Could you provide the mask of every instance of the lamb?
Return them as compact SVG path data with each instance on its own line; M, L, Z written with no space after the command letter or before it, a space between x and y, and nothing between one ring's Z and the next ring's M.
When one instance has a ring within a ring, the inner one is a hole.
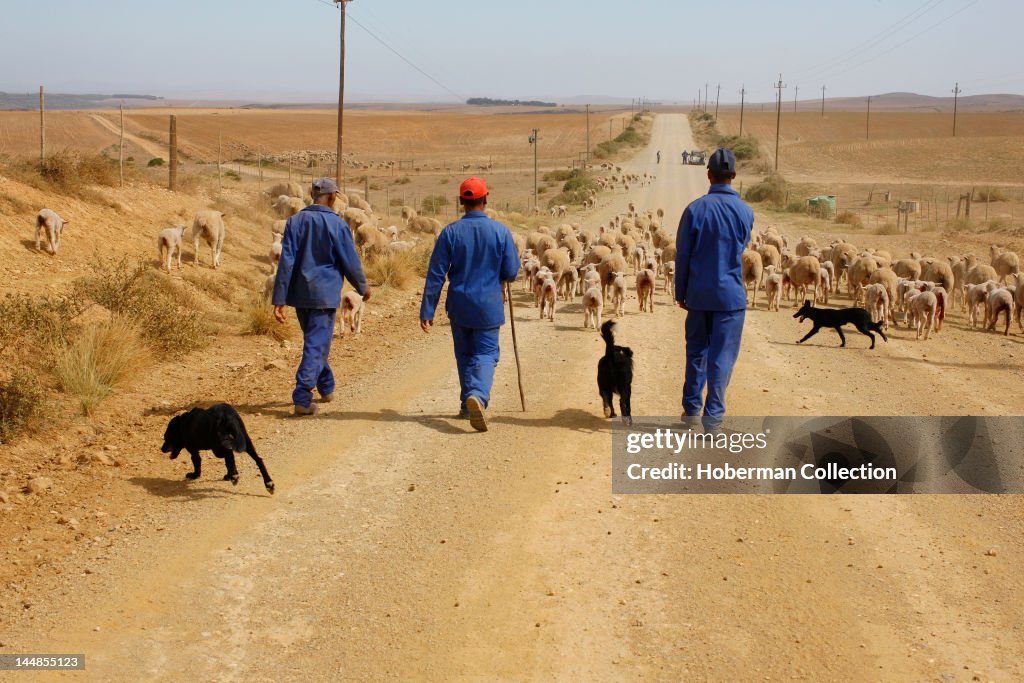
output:
M560 274L558 278L558 289L563 300L571 302L575 302L575 295L580 279L578 270L574 266L570 265L567 269Z
M827 305L829 302L829 294L831 286L831 275L830 271L823 269L821 272L821 277L820 298L821 302Z
M753 294L751 302L751 308L756 308L756 297L763 274L763 267L761 256L758 252L749 249L745 249L741 254L742 273L745 289L748 284L753 284Z
M1014 309L1014 314L1018 322L1018 325L1021 331L1024 332L1024 319L1022 319L1022 314L1024 314L1024 283L1019 282L1016 287L1014 294L1014 300L1015 304Z
M665 291L670 297L674 297L675 291L675 261L669 261L662 264L663 271Z
M603 313L603 301L600 286L592 286L583 293L584 323L584 328L592 327L596 330L599 326Z
M557 296L557 285L550 272L544 279L540 287L540 320L546 317L554 323L555 318L555 307Z
M888 291L882 283L873 283L868 285L864 288L864 292L866 307L871 316L872 323L883 322L883 329L888 329L890 298Z
M640 312L654 312L654 304L653 300L656 283L656 274L654 270L647 268L638 272L636 279L636 287L640 305Z
M178 225L173 227L164 229L159 233L157 241L158 251L158 259L162 269L170 274L174 254L177 250L177 264L179 271L181 267L181 260L183 236L187 226L182 225Z
M972 328L976 327L978 320L978 308L982 306L987 310L987 302L989 294L989 290L988 283L980 283L967 286L965 297L968 309L968 317Z
M610 285L611 293L611 300L616 312L616 316L620 317L624 315L624 304L626 297L627 288L625 276L623 272L613 272Z
M276 274L270 274L265 280L261 295L261 302L269 302L271 299L276 279Z
M221 254L226 233L226 226L224 220L226 214L213 210L201 210L196 212L193 222L191 231L195 254L194 262L197 267L200 263L199 246L201 238L212 249L212 264L215 269L219 267Z
M532 283L532 290L534 294L535 306L539 308L541 306L542 290L545 280L549 279L553 279L553 273L546 267L541 267L534 275Z
M362 255L374 253L384 253L388 251L388 242L386 238L378 229L371 225L367 224L363 224L354 230L353 236L355 245Z
M282 254L282 247L283 233L273 232L273 241L271 246L269 255L271 268L271 274L275 274Z
M999 276L998 283L1006 283L1007 276L1012 275L1016 275L1019 271L1019 260L1018 255L1014 252L1002 249L996 245L990 245L991 266L995 269Z
M892 316L891 304L895 299L900 277L890 268L884 267L873 272L869 279L869 284L880 284L885 288L888 302L887 310ZM885 329L888 329L888 319L885 322Z
M48 208L44 208L39 211L36 218L35 239L35 246L37 250L41 249L40 245L41 241L41 233L45 232L48 245L48 253L52 255L56 255L59 249L62 231L65 225L70 222L60 217L57 213Z
M280 219L287 219L303 210L306 207L302 200L296 197L291 197L283 194L278 196L271 206Z
M927 341L930 331L934 325L937 306L937 298L934 293L926 291L918 293L911 298L908 305L911 317L914 322L916 330L916 339L920 340L923 331L925 341Z
M991 292L988 297L987 304L986 329L990 331L994 331L1000 313L1005 313L1005 321L1004 336L1008 336L1008 331L1014 307L1014 294L1009 290L1005 288L1000 288Z
M365 306L364 298L352 289L343 293L341 303L341 309L342 317L339 332L339 336L344 336L347 328L352 332L356 334L361 334L361 324Z
M388 246L388 250L392 253L408 252L414 249L417 243L416 240L396 241L389 242Z
M765 279L765 290L768 301L767 306L767 311L779 311L779 307L783 280L783 275L774 271L774 266L769 266L769 271Z

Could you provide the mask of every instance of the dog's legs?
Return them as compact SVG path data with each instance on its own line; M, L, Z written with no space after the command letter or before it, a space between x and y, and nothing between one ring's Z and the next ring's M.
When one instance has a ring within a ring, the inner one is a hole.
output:
M231 481L233 485L238 485L239 477L236 467L234 452L230 450L226 450L221 452L215 452L215 455L224 459L227 471L223 479L225 481Z
M818 333L821 328L816 323L809 332L801 339L796 343L801 344L806 341L813 336Z
M246 433L246 451L254 461L260 472L264 482L266 490L272 494L274 494L275 486L262 460L258 455L248 435Z
M189 450L194 471L186 474L186 478L193 480L198 479L201 473L201 460L199 451Z
M631 410L631 387L627 386L622 387L622 392L620 395L620 410L624 423L628 425L632 425Z
M612 418L616 416L614 409L613 398L613 394L611 390L601 388L601 392L600 390L603 406L604 414L606 418Z
M841 327L837 327L835 328L841 340L841 347L845 347L846 345L846 338L844 333L843 332Z

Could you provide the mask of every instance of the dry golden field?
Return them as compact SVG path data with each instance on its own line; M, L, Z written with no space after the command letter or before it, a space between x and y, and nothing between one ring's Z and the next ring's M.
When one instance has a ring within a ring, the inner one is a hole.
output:
M972 113L959 115L957 138L952 138L952 115L947 113L872 113L869 140L865 112L828 113L824 118L815 112L786 113L782 114L780 141L780 172L795 179L855 182L965 183L1003 185L1019 184L1024 178L1020 171L1024 156L1024 113ZM775 112L747 112L744 117L744 133L759 138L764 153L773 159L776 124ZM736 134L739 128L739 112L726 112L719 116L719 128L723 133Z

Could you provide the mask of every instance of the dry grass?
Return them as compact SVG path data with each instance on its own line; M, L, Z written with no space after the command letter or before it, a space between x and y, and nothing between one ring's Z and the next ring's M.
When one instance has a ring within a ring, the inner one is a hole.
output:
M141 371L148 363L150 356L142 341L139 331L135 324L120 316L115 316L109 320L94 324L86 328L76 340L62 349L57 356L54 371L61 389L78 400L82 415L91 416L98 405L126 380Z
M28 425L31 420L43 412L45 392L37 375L24 369L18 368L7 378L0 382L0 443L9 442Z
M862 220L860 216L850 211L842 211L836 215L835 220L834 218L835 223L856 227L862 227Z
M291 339L293 331L291 326L278 323L273 314L273 307L261 296L256 296L243 303L242 310L244 321L242 333L247 335L262 336L267 336L279 341Z
M48 156L41 166L37 160L23 160L7 161L3 167L4 173L17 180L45 192L86 199L103 203L107 201L92 189L95 186L112 187L120 183L117 163L101 155L91 155L65 150Z
M406 289L420 273L422 265L421 249L410 252L404 252L380 254L372 254L364 260L364 272L367 278L374 286L401 289Z

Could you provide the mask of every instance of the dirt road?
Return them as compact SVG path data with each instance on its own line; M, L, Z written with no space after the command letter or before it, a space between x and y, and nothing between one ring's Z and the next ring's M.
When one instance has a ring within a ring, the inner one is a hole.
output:
M602 345L593 330L584 330L579 305L563 304L554 323L540 321L521 293L517 315L530 411L520 413L507 327L488 434L469 433L468 424L453 419L459 391L445 326L401 351L375 381L345 386L342 399L316 420L283 420L280 440L263 448L280 493L266 498L249 464L241 463L244 479L231 501L204 501L200 487L191 499L153 497L153 506L182 509L181 521L149 536L133 553L112 558L103 574L68 577L62 617L50 619L47 635L11 634L3 638L25 652L85 652L90 680L777 680L1019 680L1024 674L1021 501L1015 497L612 496L609 433L593 380ZM800 326L784 312L751 312L728 406L735 414L1019 414L1020 342L967 332L953 321L939 345L916 345L901 331L870 357L858 338L841 350L824 334L811 347L795 347ZM654 314L640 314L634 297L619 327L620 341L636 351L634 414L677 415L681 385L683 315L659 288ZM701 168L681 166L677 154L692 145L685 116L659 116L651 147L634 159L634 169L659 174L655 184L606 200L591 219L596 223L636 200L639 207L663 207L671 222L707 185Z

